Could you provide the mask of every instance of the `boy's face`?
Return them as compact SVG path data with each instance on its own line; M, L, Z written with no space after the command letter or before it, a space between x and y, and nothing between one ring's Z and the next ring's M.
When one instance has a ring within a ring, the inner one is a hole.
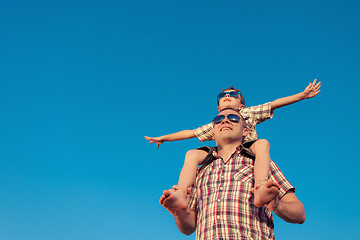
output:
M241 102L241 100L239 96L237 97L232 97L228 94L226 94L225 97L221 98L219 101L218 108L217 106L218 111L220 111L225 108L241 109L245 107L244 106ZM230 90L226 92L234 92L234 90Z

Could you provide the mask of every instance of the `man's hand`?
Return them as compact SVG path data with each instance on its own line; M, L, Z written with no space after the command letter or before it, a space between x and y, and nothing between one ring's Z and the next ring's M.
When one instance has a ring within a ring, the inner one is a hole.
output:
M149 141L149 143L155 143L157 144L157 148L159 148L160 144L164 143L163 142L160 137L153 137L155 138L145 136L145 139Z
M318 82L316 85L317 79L315 79L314 82L309 84L305 89L303 93L304 93L304 99L308 99L313 97L317 95L320 92L321 82Z
M271 211L275 212L279 204L279 199L277 195L275 198L266 204L263 205L268 208Z
M292 223L296 223L300 224L304 223L306 217L305 214L304 206L297 198L295 194L293 189L291 189L283 196L282 196L280 200L278 196L267 204L264 205L268 208L268 209L272 211L278 216L287 222Z

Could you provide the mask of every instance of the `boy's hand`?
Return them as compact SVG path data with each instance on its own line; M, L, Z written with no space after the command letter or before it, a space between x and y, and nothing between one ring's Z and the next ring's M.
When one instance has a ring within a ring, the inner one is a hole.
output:
M164 143L163 142L160 138L161 137L156 137L154 138L145 136L145 139L149 141L149 143L155 143L157 144L157 148L159 148L160 144Z
M304 99L308 99L313 97L317 95L320 92L321 82L319 82L316 84L317 79L315 79L314 82L309 84L305 89L303 93L304 93Z

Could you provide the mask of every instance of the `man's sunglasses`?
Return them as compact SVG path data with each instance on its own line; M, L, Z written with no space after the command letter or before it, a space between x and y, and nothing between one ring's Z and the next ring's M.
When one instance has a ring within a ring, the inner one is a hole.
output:
M236 98L240 96L241 103L245 105L243 96L240 91L230 91L228 92L223 92L219 93L217 97L217 101L219 102L219 100L227 95L230 95L228 96Z
M225 118L226 117L227 117L228 120L234 123L238 123L240 120L240 116L239 116L235 114L230 114L226 116L224 116L226 115L220 115L216 116L213 120L213 122L215 125L221 123Z

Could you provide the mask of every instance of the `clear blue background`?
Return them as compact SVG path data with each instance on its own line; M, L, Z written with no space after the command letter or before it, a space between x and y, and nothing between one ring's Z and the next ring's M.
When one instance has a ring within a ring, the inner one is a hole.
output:
M275 216L275 232L278 239L359 239L359 139L359 94L360 18L358 1L224 1L146 1L142 0L110 1L18 1L1 1L0 11L0 240L61 240L136 239L194 239L194 235L187 237L178 231L170 214L157 203L163 191L177 182L186 151L204 145L195 139L179 142L165 143L158 149L144 139L144 135L157 136L185 129L193 129L210 121L216 114L216 96L219 91L232 85L242 89L248 106L256 105L300 92L315 78L322 82L322 91L317 97L277 110L273 119L258 126L259 137L268 139L272 146L271 155L297 190L297 196L305 204L307 219L304 225L288 224Z

